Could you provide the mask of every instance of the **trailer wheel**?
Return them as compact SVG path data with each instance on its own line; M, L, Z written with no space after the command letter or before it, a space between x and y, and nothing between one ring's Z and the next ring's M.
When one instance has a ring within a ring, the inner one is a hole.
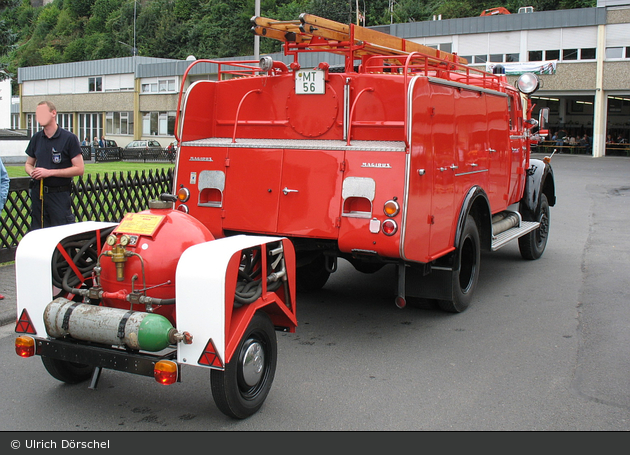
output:
M314 260L306 265L296 268L296 286L298 291L308 293L318 291L323 288L323 287L329 279L330 273L326 268L326 259L323 254L319 254Z
M63 382L71 384L75 384L83 382L91 378L95 367L87 365L41 356L42 362L48 373L56 379Z
M275 374L277 359L277 343L274 327L268 315L262 311L258 311L254 316L242 338L231 360L226 366L225 371L211 370L211 386L213 398L217 406L225 415L238 419L245 419L259 410L269 393Z
M459 313L465 311L469 306L471 302L473 293L478 281L480 266L480 239L477 225L473 217L468 216L461 237L460 242L455 254L456 261L452 275L452 300L440 300L439 305L442 310L453 313Z
M539 228L523 236L518 239L520 253L524 259L533 260L540 258L545 250L548 238L550 222L550 209L547 198L545 194L541 194L540 208L536 219L540 224Z

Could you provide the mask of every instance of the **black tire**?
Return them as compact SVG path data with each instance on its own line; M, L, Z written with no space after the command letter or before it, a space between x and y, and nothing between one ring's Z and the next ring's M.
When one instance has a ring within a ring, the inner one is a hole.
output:
M440 300L438 303L440 308L444 311L454 313L459 313L465 311L470 305L478 280L480 268L480 256L481 258L479 232L474 218L468 215L460 240L459 245L455 253L455 258L454 269L452 275L452 300Z
M88 380L92 377L95 367L87 365L42 356L41 358L44 366L50 375L60 381L70 384L77 384Z
M539 228L523 236L518 239L520 253L523 258L529 260L534 260L540 258L545 250L548 238L550 223L550 209L548 200L545 194L541 194L540 204L535 221L541 222Z
M320 254L311 262L296 269L296 283L297 291L307 293L315 292L321 290L329 279L330 273L326 268L325 262L326 258L323 254Z
M366 262L358 260L353 260L355 261L350 261L354 268L358 271L362 273L369 274L375 273L382 269L385 264L383 263L376 263Z
M211 370L211 385L212 395L216 405L225 415L237 419L247 418L259 410L269 393L275 374L277 359L277 343L274 327L268 315L262 311L258 311L254 316L243 336L231 360L226 366L225 371Z

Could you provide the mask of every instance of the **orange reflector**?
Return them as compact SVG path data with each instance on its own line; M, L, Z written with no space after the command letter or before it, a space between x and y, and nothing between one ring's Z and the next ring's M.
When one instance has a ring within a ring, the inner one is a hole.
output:
M154 377L159 384L169 385L174 383L177 381L178 371L178 367L176 363L172 361L162 360L157 362L154 366Z
M391 217L396 216L399 212L400 208L398 203L397 202L393 200L388 200L384 205L384 212L387 216Z
M177 196L180 202L186 202L189 200L190 196L190 191L186 188L180 188L178 191Z
M26 336L21 336L15 339L15 348L17 355L24 358L34 356L35 354L35 341L32 337Z

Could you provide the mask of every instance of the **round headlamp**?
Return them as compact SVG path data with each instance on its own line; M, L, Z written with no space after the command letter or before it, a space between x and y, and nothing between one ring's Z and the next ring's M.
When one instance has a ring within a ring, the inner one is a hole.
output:
M535 74L531 73L526 73L521 75L518 79L516 84L519 91L527 95L534 93L539 88L540 84L539 78Z

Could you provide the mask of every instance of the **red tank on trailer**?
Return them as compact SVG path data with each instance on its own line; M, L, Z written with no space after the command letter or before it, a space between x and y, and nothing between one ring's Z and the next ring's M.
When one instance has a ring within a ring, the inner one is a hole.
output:
M113 260L101 260L100 285L107 290L102 299L104 306L122 309L145 310L145 305L138 302L132 304L126 299L129 294L150 292L155 299L165 300L164 304L152 307L152 312L165 316L175 326L175 272L179 259L186 249L194 245L214 240L213 236L203 224L191 216L180 211L173 210L170 201L161 204L164 208L153 208L137 213L127 214L108 238L101 254Z

